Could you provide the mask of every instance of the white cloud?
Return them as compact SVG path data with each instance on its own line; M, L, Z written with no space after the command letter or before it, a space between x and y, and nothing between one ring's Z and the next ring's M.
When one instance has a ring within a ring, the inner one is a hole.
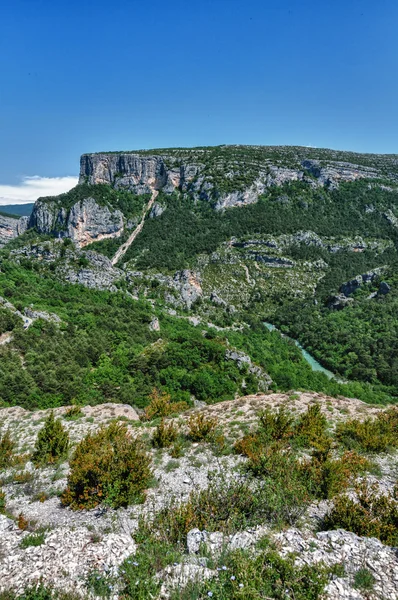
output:
M78 183L78 178L73 176L55 177L28 176L23 178L19 184L13 185L0 185L0 205L13 204L22 204L34 202L41 196L51 196L60 194L68 191Z

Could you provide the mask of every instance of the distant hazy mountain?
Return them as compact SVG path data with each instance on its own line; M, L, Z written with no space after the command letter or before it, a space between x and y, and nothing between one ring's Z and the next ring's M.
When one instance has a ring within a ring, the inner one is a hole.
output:
M34 203L24 204L0 205L0 213L5 213L13 215L24 216L30 216L34 205Z

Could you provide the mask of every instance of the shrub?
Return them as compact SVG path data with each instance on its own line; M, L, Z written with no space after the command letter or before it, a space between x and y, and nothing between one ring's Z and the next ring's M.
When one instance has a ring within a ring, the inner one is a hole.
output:
M274 485L276 490L281 490L286 486L284 494L297 499L297 504L305 504L309 498L328 499L345 490L358 474L365 472L371 466L368 460L354 452L346 452L341 458L332 458L332 439L325 434L326 420L321 413L318 405L312 405L294 427L291 419L282 411L275 413L266 412L260 416L261 421L258 431L245 436L235 444L235 450L248 458L246 468L255 476ZM300 460L293 454L292 447L303 445L314 445L311 460ZM276 498L280 497L279 491Z
M365 452L382 452L398 447L398 408L392 408L381 413L375 418L368 418L363 421L352 419L341 424L337 427L336 434L338 440L347 448Z
M307 410L300 418L295 429L295 435L296 443L300 446L322 448L327 447L329 443L326 431L327 429L327 422L326 418L321 411L319 404L308 405Z
M300 469L307 486L313 496L318 499L327 499L331 498L345 490L355 479L359 474L363 473L370 468L370 463L363 457L354 452L346 452L339 458L332 458L330 448L325 451L314 451L310 461L303 462Z
M189 405L185 402L172 402L170 394L166 393L162 393L155 389L150 396L151 402L145 409L143 415L141 416L141 420L150 421L157 417L165 417L182 411L187 409Z
M264 451L266 450L267 446L275 442L287 442L292 436L294 432L293 425L293 418L288 415L284 408L281 408L275 412L267 409L259 414L259 420L257 432L248 434L234 444L234 448L239 454L243 454L251 460L254 465Z
M29 526L29 522L25 517L22 512L21 512L18 517L17 524L18 528L22 531L25 531Z
M13 477L13 481L16 483L20 484L24 484L29 483L33 481L35 477L33 472L28 470L16 473Z
M151 477L150 458L140 440L133 440L128 434L126 424L114 422L107 427L103 427L96 433L87 435L77 446L70 462L70 473L68 477L68 485L62 497L63 504L68 505L73 509L87 509L92 508L103 502L115 508L143 501L143 492L148 485Z
M10 435L8 429L0 438L0 469L7 468L10 464L13 458L15 444Z
M68 434L64 429L60 420L55 420L53 411L51 411L45 422L44 427L39 431L32 457L32 461L36 467L49 463L53 463L67 456L69 445L69 438Z
M319 449L325 449L329 448L330 440L326 433L326 429L327 421L320 409L319 405L315 404L308 407L307 411L300 417L299 421L295 425L293 417L289 416L285 409L281 408L277 411L266 410L259 415L258 431L247 435L236 443L234 447L237 452L246 456L252 461L253 465L258 461L268 446L278 442L279 447L287 447L290 442L299 447L315 447Z
M51 589L45 587L41 584L35 586L26 588L21 594L18 594L14 591L4 592L0 592L0 600L51 600L57 596L53 593Z
M163 417L160 424L157 426L153 436L152 441L155 447L166 448L172 446L176 440L178 436L178 430L176 426L172 422L167 425Z
M79 418L83 416L84 414L80 406L76 405L72 405L66 410L64 414L64 418L70 420L74 420Z
M357 495L356 501L347 495L335 497L333 509L324 518L323 529L337 529L342 528L355 533L360 536L375 537L389 545L398 545L398 488L395 488L394 494L381 494L377 485L372 485L365 482L356 487Z
M190 416L188 423L189 430L188 435L191 440L195 442L201 441L207 439L214 430L217 424L217 420L214 418L206 417L204 413L196 413Z
M234 444L234 448L236 452L245 456L251 460L255 463L258 460L264 449L263 443L260 439L259 435L255 433L252 433L245 436L239 440Z
M293 418L288 413L283 407L274 413L268 409L259 414L259 434L262 440L285 440L290 438L293 434Z
M170 455L174 458L179 458L183 456L184 450L184 444L183 440L181 437L177 438L170 451Z
M94 569L88 574L86 582L87 589L96 597L105 598L109 598L112 593L112 581L110 577L98 570Z

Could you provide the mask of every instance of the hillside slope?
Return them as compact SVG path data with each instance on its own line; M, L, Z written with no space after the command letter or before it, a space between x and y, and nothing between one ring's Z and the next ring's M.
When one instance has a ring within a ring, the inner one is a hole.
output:
M0 593L22 593L28 585L42 584L58 593L73 592L79 598L137 598L177 598L182 593L198 599L227 592L228 598L239 599L242 587L258 593L276 579L275 588L269 587L267 598L283 598L280 593L292 588L302 598L337 600L343 596L357 599L398 598L396 574L398 566L396 552L392 544L372 539L365 528L360 536L355 521L344 530L327 524L334 503L345 498L345 485L340 479L325 479L324 487L303 495L299 483L295 482L288 456L284 454L283 470L289 469L290 485L286 480L286 471L281 482L276 469L270 478L262 470L252 475L253 460L243 452L242 440L258 435L261 411L286 411L297 426L320 406L321 421L317 416L317 436L322 431L336 441L337 454L333 461L336 466L349 439L339 438L337 432L351 419L376 421L388 413L357 401L308 393L291 395L277 394L248 396L167 418L167 427L178 428L180 446L158 447L156 442L159 420L141 421L131 406L110 404L87 407L73 413L63 408L55 410L56 417L71 437L70 459L35 467L29 459L50 411L32 413L19 408L0 409L0 420L15 442L15 457L2 476L8 517L0 514L1 548L4 557L0 561ZM144 502L120 508L99 504L91 510L72 510L63 505L62 495L70 479L74 449L84 438L115 424L127 428L132 437L144 440L152 462L153 477ZM350 486L355 484L355 460L366 466L361 478L377 488L384 498L392 493L398 466L396 451L387 455L374 452L370 455L344 453L344 473L349 473ZM181 512L178 521L166 521L181 507L188 506L200 493L207 501L196 514L186 516ZM199 418L218 428L202 439L192 438L191 420ZM242 493L247 485L257 488L257 504L252 494L249 499L250 513L245 515ZM306 461L313 442L299 442L307 449L300 459ZM362 588L360 576L364 572L371 584ZM262 573L260 558L268 565L266 573ZM391 536L398 535L397 525L390 527ZM283 591L278 588L278 576L283 578ZM377 518L384 518L381 506ZM317 469L331 468L320 463ZM271 446L273 455L279 451Z
M103 340L104 325L95 311L96 302L106 314L108 304L123 306L137 299L147 303L148 320L158 319L158 337L164 338L162 320L192 319L186 342L197 337L194 331L210 324L209 336L235 336L233 344L269 375L278 389L298 387L380 401L398 395L397 308L398 173L396 156L366 155L308 148L225 146L213 148L176 149L82 155L79 185L68 193L36 201L28 232L7 245L3 253L0 292L23 311L31 305L58 314L68 335L62 335L64 351L57 332L40 336L43 349L33 351L34 336L26 341L16 334L7 354L8 371L18 373L18 403L65 403L77 396L104 399L131 398L130 403L143 403L150 390L138 384L136 359L125 362L115 356L132 345L115 327L96 353L88 352L84 363L71 367L74 373L66 386L57 365L54 382L32 387L30 376L38 381L37 351L49 359L53 344L74 363L73 327L95 339ZM167 360L151 378L151 384L185 398L213 401L238 392L235 382L224 386L221 363L208 375L206 358L200 364L200 386L191 382L183 372L163 374L163 369L182 368L181 360ZM337 375L334 381L308 371L308 364L288 358L292 343L261 326L261 321L273 324L303 344L321 364ZM119 371L118 392L99 393L84 369L96 368L106 357ZM92 319L82 323L73 310L66 310L66 302L73 307L76 283L103 294L79 292ZM280 366L254 349L254 344L274 345ZM124 307L127 321L122 327L133 327L134 313ZM240 337L232 331L252 332L252 343ZM11 351L30 356L22 366ZM26 385L38 395L36 400L27 400ZM9 377L4 370L0 383L6 391ZM243 385L257 385L246 377ZM66 393L79 371L75 385ZM285 345L289 352L282 358Z

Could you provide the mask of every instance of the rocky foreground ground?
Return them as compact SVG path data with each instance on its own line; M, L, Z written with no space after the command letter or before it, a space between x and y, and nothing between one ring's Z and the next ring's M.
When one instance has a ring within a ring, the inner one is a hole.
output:
M208 486L209 478L222 474L228 479L238 472L244 458L232 453L225 456L215 452L211 444L202 442L189 444L180 458L173 458L167 449L152 449L154 479L144 504L116 510L100 507L91 510L73 511L62 506L59 496L66 486L69 466L67 462L51 467L35 469L31 462L6 470L1 476L5 493L8 515L0 515L0 591L11 589L20 592L28 585L40 581L60 589L88 595L87 578L92 571L117 575L118 568L127 557L134 557L137 546L134 538L140 516L151 516L173 499L186 500L191 492ZM295 552L297 565L323 562L327 565L344 564L344 573L332 579L326 589L326 598L333 600L338 598L398 600L398 549L386 546L374 538L362 538L344 530L320 531L318 526L329 505L329 501L320 501L311 505L299 525L276 532L266 524L228 536L218 532L209 533L195 529L187 535L186 554L178 564L171 565L158 574L162 582L160 597L168 597L171 589L184 584L191 579L207 580L217 576L217 571L198 554L199 548L206 545L211 556L229 548L252 548L262 536L269 535L283 557ZM350 399L335 399L312 393L254 395L191 410L216 418L227 439L233 443L254 427L260 409L284 406L291 412L299 414L314 402L319 403L331 426L350 417L363 418L376 415L383 409ZM55 409L55 413L68 431L73 445L88 433L115 420L126 423L132 435L150 440L155 429L151 423L141 422L136 411L128 405L105 404L100 406L83 408L81 416L72 420L65 417L66 408ZM31 452L48 411L29 412L19 407L0 409L0 427L3 432L8 429L23 454ZM396 454L375 456L378 467L377 475L367 476L379 484L381 491L391 491L398 478L398 458ZM372 590L366 593L354 587L355 574L361 569L369 570L375 580ZM23 544L25 540L34 531L43 532L40 545ZM18 517L21 513L29 526L24 530L18 526ZM174 419L183 428L187 418L187 412Z

